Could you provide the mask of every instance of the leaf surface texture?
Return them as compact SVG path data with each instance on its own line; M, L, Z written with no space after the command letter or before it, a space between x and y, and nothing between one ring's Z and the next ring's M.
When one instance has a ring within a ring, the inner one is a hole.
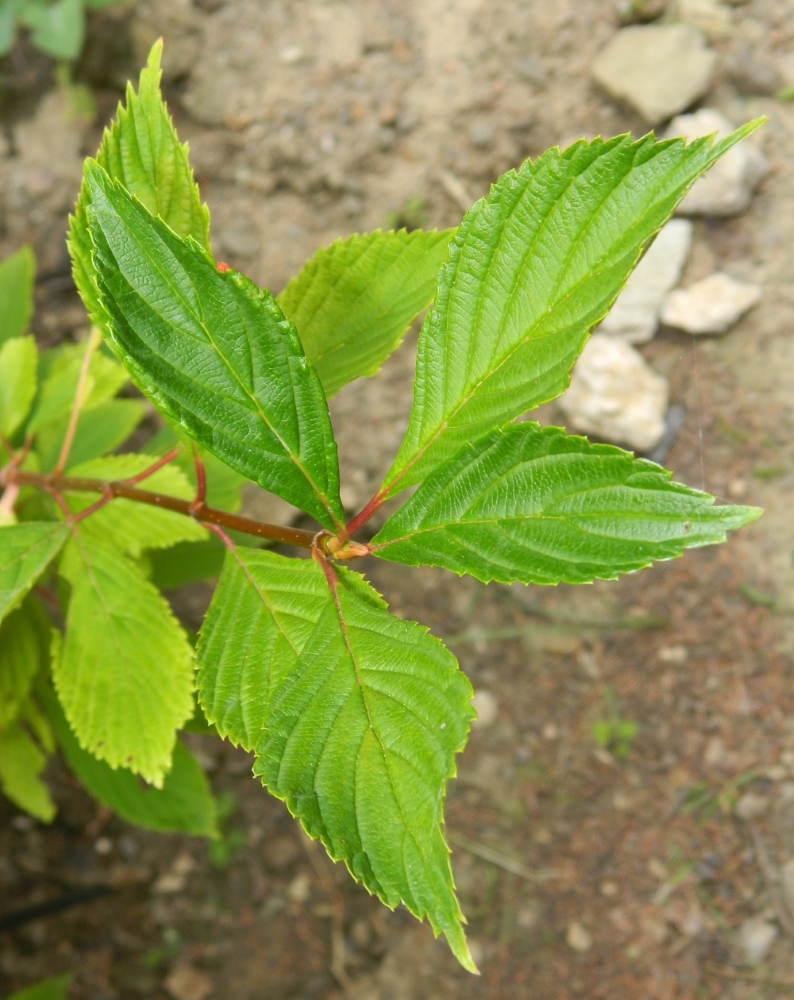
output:
M650 239L669 217L691 184L724 152L761 123L755 121L715 145L709 137L686 145L682 139L658 141L651 135L633 143L629 136L578 142L563 152L556 148L502 176L486 198L474 204L451 241L449 261L440 273L435 304L425 321L418 346L414 404L405 440L384 485L389 494L423 480L431 468L456 452L460 446L561 394L569 383L569 373L593 326L605 316Z
M271 553L238 550L236 559L231 554L201 636L199 651L199 694L206 716L218 729L251 745L257 738L255 769L272 793L284 800L312 837L322 840L333 860L344 860L352 874L393 909L402 901L418 918L427 917L436 933L444 933L458 959L469 969L474 968L464 935L443 833L443 806L446 781L455 774L454 756L465 745L472 713L472 689L451 653L423 627L391 617L379 595L358 575L341 570L335 594L314 560L289 560Z
M180 423L187 433L233 469L310 514L328 528L337 528L345 519L339 495L338 459L327 404L318 377L307 361L294 327L284 316L272 296L236 272L221 274L197 244L180 239L96 166L87 168L92 201L88 209L104 306L112 317L111 337L139 386L164 412Z
M613 446L590 443L584 438L528 422L498 430L465 447L433 473L373 539L374 554L382 558L411 565L435 565L490 581L546 584L585 583L618 576L682 554L688 548L725 542L726 534L758 518L760 509L714 504L714 497L674 482L665 469Z

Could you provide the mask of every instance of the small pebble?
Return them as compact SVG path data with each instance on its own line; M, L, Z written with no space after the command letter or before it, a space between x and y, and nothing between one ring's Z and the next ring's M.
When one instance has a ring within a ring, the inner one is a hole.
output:
M486 728L490 726L497 720L498 714L498 703L496 697L489 691L485 689L478 689L472 700L472 704L478 716L473 724L479 728Z
M677 289L668 296L662 311L662 322L668 326L680 329L692 334L724 334L748 311L760 301L762 292L760 286L735 280L725 273L718 272L683 289Z
M677 664L683 664L688 659L688 652L685 646L681 645L676 645L668 647L663 647L659 649L657 654L659 659L663 662Z
M602 882L599 889L602 895L609 899L612 899L617 897L619 893L619 886L613 881L607 880Z
M758 915L744 921L739 930L739 940L743 954L744 964L753 967L760 965L765 959L778 935L778 931L775 925L768 921L765 917Z
M303 904L307 902L311 894L311 877L306 873L300 873L291 881L287 889L287 896L290 901L297 904Z
M746 792L741 796L736 805L735 810L735 814L741 819L748 821L758 818L767 810L768 804L768 799L753 792Z
M593 940L591 934L582 924L577 921L573 921L568 926L566 936L566 942L571 949L580 953L584 953L590 950L593 944Z

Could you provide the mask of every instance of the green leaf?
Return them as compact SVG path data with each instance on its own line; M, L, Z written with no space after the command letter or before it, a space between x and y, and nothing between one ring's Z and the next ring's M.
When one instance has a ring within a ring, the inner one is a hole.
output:
M54 818L56 810L47 787L39 777L46 764L46 757L28 731L18 720L0 731L0 787L5 795L21 808L44 822L49 822Z
M52 4L44 0L27 0L20 12L20 18L32 31L31 41L35 46L48 55L58 59L75 60L79 55L83 46L85 26L84 21L83 0L58 0Z
M161 832L180 832L197 836L216 837L218 832L215 803L207 777L196 760L180 741L175 743L172 768L165 777L162 789L144 787L138 777L126 768L113 768L81 748L53 692L47 691L46 706L55 730L58 742L69 767L77 776L91 795L126 821Z
M347 383L358 377L374 375L389 355L398 347L411 323L432 301L435 294L438 273L448 254L448 244L455 230L402 232L377 232L340 239L316 253L278 297L279 305L298 330L307 357L314 366L329 398Z
M170 116L160 94L162 43L159 39L151 49L146 67L141 71L138 95L130 82L127 87L126 107L119 106L117 120L105 133L97 157L98 163L144 205L151 214L160 216L180 237L192 237L209 251L209 210L202 202L189 162L187 145L180 144ZM85 180L70 225L69 249L72 256L75 283L94 322L104 329L106 317L97 297L96 277L86 211L89 194Z
M128 439L146 414L146 405L143 401L131 399L112 399L81 411L66 468L67 473L74 467L104 455L116 449ZM67 420L59 419L45 424L37 433L36 448L41 460L42 471L50 471L54 469L59 458L68 424Z
M435 305L424 323L418 347L414 404L406 437L383 488L390 495L425 478L429 471L470 441L563 393L569 382L569 373L593 326L605 316L649 241L666 221L693 182L727 150L762 124L759 118L715 145L709 136L686 145L683 139L657 141L652 134L634 143L629 136L578 142L562 153L557 147L501 177L487 199L479 200L467 214L450 245L449 262L441 271Z
M68 537L69 529L65 523L49 522L26 522L21 524L0 527L0 620L18 605L58 553Z
M81 529L78 539L69 542L59 569L72 586L64 640L53 649L53 677L60 701L81 746L113 767L124 766L141 775L159 789L170 768L176 730L192 713L192 649L166 602L134 564L110 546L86 537Z
M180 542L200 542L207 539L207 530L190 517L171 511L120 498L112 501L81 522L81 531L87 539L103 540L136 559L144 549L167 548ZM100 458L72 469L70 474L76 478L92 478L107 481L117 481L132 478L153 465L152 456L129 454ZM169 464L138 484L138 488L192 501L194 493L181 470ZM98 494L70 493L68 497L71 509L76 513L99 500Z
M5 56L10 52L16 42L17 24L17 16L24 0L0 0L0 56ZM3 338L0 334L0 343Z
M472 689L451 653L422 627L390 616L378 594L358 575L341 570L335 597L317 563L247 549L227 556L227 566L202 632L198 654L200 699L207 717L221 731L250 744L263 727L254 769L274 795L283 799L311 836L322 840L333 860L344 860L352 874L393 909L402 902L419 918L427 917L436 933L444 933L459 961L474 971L464 934L443 833L443 806L446 783L455 773L454 756L465 744L472 716Z
M38 354L34 337L19 337L7 340L0 348L0 431L5 437L10 439L26 417L36 393L37 379Z
M34 310L34 302L33 298L36 263L34 253L30 246L26 245L0 262L0 345L12 338L20 337L26 332Z
M207 580L217 579L221 574L226 549L220 539L213 535L203 542L181 543L164 551L155 551L151 553L150 560L152 568L151 581L159 590L172 590L189 583Z
M0 626L0 730L12 722L19 714L22 707L27 700L34 680L42 664L42 651L35 619L31 610L26 604L7 616Z
M714 497L671 481L670 472L610 445L594 444L556 428L544 428L529 422L495 431L465 447L433 473L373 539L374 555L410 565L433 565L472 575L481 580L546 584L591 582L596 579L608 579L681 555L686 548L725 542L726 533L755 520L762 512L756 508L714 505Z
M112 318L111 338L135 380L160 409L180 423L187 433L236 471L307 512L327 527L337 530L345 521L339 494L338 460L326 401L317 375L307 362L296 331L270 295L236 272L219 273L210 259L195 243L180 239L94 164L85 168L91 199L88 211L103 302Z
M33 434L50 422L64 419L71 411L74 404L87 345L83 343L59 348L53 360L42 358L47 363L41 388L25 433ZM83 395L83 409L88 410L113 398L130 379L123 366L114 361L101 351L96 351L91 358Z
M36 984L13 993L7 1000L67 1000L69 986L73 978L71 972L63 975L43 980Z

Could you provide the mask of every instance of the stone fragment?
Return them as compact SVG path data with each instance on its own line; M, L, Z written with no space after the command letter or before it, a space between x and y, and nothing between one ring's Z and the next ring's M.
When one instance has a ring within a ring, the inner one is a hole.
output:
M364 38L363 23L356 9L349 3L332 3L319 7L312 8L312 16L315 22L318 45L318 60L321 65L346 69L354 68L360 61L363 54Z
M784 78L779 68L769 60L768 55L760 44L756 49L745 41L725 60L725 73L741 93L751 95L759 94L774 95L784 86Z
M778 934L778 929L761 914L744 921L739 930L739 942L742 948L744 964L752 967L760 965L766 958Z
M667 223L658 234L631 275L609 314L600 325L599 332L619 337L631 343L645 343L653 337L657 329L660 313L666 296L677 284L690 253L692 242L693 224L687 220L675 219Z
M578 921L572 921L568 926L566 936L566 942L571 949L580 953L584 953L590 950L593 944L593 940L591 935L587 929Z
M762 153L750 142L746 140L727 151L705 175L697 180L678 208L678 213L685 215L701 215L730 216L741 213L748 207L754 192L768 172L768 164ZM689 140L712 134L721 139L733 131L733 125L719 112L710 108L703 108L693 113L675 117L666 132L667 137L685 136Z
M768 808L768 799L764 796L759 795L753 792L746 792L741 796L736 805L735 810L737 817L746 821L751 821L760 817Z
M626 342L603 334L594 334L586 345L573 371L570 387L559 402L572 429L597 436L616 443L624 444L643 452L651 450L665 433L664 415L667 407L669 391L667 380L653 372L639 353Z
M714 39L723 38L732 34L734 30L734 26L730 9L719 0L676 0L671 11L672 15L681 21L692 25L704 32L707 37Z
M199 970L188 964L178 964L170 973L163 983L164 989L173 1000L205 1000L213 990L214 986L210 977L204 972Z
M611 96L631 105L653 126L684 110L706 92L711 82L716 62L716 53L708 47L700 30L688 24L652 24L626 27L620 30L597 56L593 65L593 77Z
M662 311L662 320L665 325L677 328L693 334L724 334L750 309L760 301L762 291L760 286L737 281L723 272L716 272L708 277L685 288L675 290L668 296Z
M477 717L474 723L477 728L486 728L492 725L496 721L498 714L498 703L496 697L489 691L485 689L478 689L472 700L472 705L477 713Z

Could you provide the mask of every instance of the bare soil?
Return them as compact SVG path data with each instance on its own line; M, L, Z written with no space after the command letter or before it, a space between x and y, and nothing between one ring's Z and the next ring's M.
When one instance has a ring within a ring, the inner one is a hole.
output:
M99 884L111 893L0 936L0 987L6 994L45 975L73 971L73 1000L171 996L177 1000L280 1000L293 997L368 1000L568 1000L577 996L618 1000L765 1000L794 994L794 916L785 909L778 868L794 855L794 524L790 509L794 480L794 352L790 333L794 289L794 105L743 92L721 71L706 101L740 122L763 112L771 116L761 141L774 168L750 210L737 219L699 222L686 282L721 267L764 284L763 303L722 340L696 339L664 329L643 351L652 365L671 379L673 401L685 405L688 419L666 462L680 480L768 509L764 518L732 541L611 584L580 588L510 588L372 561L364 568L397 612L448 638L478 691L490 693L494 718L476 727L450 790L447 813L456 874L481 977L462 972L441 942L403 911L390 913L302 838L286 811L251 778L249 756L208 737L192 738L218 792L234 803L221 848L133 829L96 807L55 759L49 775L60 813L50 828L31 822L0 801L0 914ZM368 0L338 4L309 0L162 0L99 12L78 74L96 94L99 125L68 122L48 64L23 44L5 61L0 144L0 252L32 240L40 258L36 331L44 345L81 336L86 321L70 281L63 237L84 154L93 151L128 73L135 73L151 40L165 34L168 95L212 211L216 252L277 292L313 251L340 235L396 222L447 227L504 170L560 141L646 128L592 85L588 65L619 24L609 0ZM365 503L397 448L411 403L412 338L377 378L347 387L333 403L350 509ZM714 41L723 66L742 44L758 45L770 63L794 52L794 5L783 0L754 0L734 7L737 31ZM639 723L639 734L623 760L597 747L591 725L609 716L609 691L622 717ZM763 965L744 965L739 928L758 915L768 917L778 936ZM174 603L193 622L208 592L196 587ZM559 424L561 415L550 406L541 417Z

